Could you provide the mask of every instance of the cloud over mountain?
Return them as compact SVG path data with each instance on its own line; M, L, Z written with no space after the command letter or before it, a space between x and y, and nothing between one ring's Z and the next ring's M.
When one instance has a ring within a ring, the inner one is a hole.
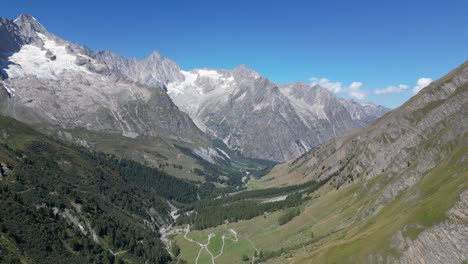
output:
M362 89L363 84L364 83L355 81L351 83L348 87L344 86L341 82L335 82L330 80L326 78L321 78L313 77L309 79L311 83L310 82L311 86L315 86L317 85L327 89L328 90L336 94L345 94L350 97L353 98L360 100L364 100L366 96L366 91Z

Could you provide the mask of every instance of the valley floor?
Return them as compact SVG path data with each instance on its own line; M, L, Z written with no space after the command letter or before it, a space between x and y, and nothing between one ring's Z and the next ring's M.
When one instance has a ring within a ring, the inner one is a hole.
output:
M208 263L244 263L248 262L255 263L255 259L259 252L254 243L247 237L238 234L237 231L225 225L214 228L201 231L195 230L191 232L189 224L185 228L179 229L178 235L174 239L176 242L182 249L179 259L186 261L189 263L201 264Z
M447 260L463 258L457 255L449 256L447 252L458 254L467 250L462 248L468 244L468 239L453 237L449 234L463 234L468 228L467 207L468 172L463 162L466 149L462 147L455 151L453 156L429 172L420 182L392 200L384 201L385 206L378 206L377 201L390 183L386 177L380 176L367 183L359 182L340 189L331 191L319 197L315 197L317 193L310 194L315 198L300 206L301 213L285 224L280 225L278 220L285 210L268 213L249 220L231 223L205 230L190 230L188 226L173 239L181 248L180 258L190 263L253 263L255 257L263 263L376 263L384 258L391 262L407 260L410 264L418 258L418 254L408 254L406 250L425 251L418 246L422 238L434 236L431 232L441 232L445 243L453 243L453 248L436 244L424 254ZM444 225L454 229L445 235ZM453 208L458 208L454 214Z

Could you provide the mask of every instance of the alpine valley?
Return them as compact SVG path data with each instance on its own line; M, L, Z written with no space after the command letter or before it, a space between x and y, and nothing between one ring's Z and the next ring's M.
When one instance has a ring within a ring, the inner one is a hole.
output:
M468 61L427 86L401 106L393 110L368 102L340 98L323 87L303 83L277 84L244 65L231 69L182 69L174 62L156 52L144 59L126 58L110 51L95 51L85 46L69 42L51 33L31 15L23 14L14 20L0 18L0 245L0 263L340 263L467 263L468 256Z

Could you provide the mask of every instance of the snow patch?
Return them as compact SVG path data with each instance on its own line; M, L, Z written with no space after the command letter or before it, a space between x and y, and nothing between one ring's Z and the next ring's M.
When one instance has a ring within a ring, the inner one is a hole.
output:
M303 149L308 150L312 148L305 142L301 139L300 138L300 142L303 148Z
M206 77L217 80L218 79L219 79L223 76L220 74L215 70L211 70L199 69L198 71L198 75L204 77Z
M215 148L223 154L223 155L229 159L231 159L231 158L226 152L219 148Z
M14 22L17 23L21 17L21 15L15 19ZM37 22L37 19L35 17L31 16L32 19Z
M222 100L228 100L229 95L234 89L236 84L233 77L214 70L198 69L199 70L185 71L181 71L184 77L184 80L171 82L167 84L167 93L178 107L182 111L188 114L199 128L206 133L206 127L203 120L199 119L200 110L205 107L211 102L218 102Z
M213 164L215 164L215 158L225 159L217 152L217 151L211 148L203 148L201 147L194 150L195 155L196 154L207 161Z
M39 37L44 43L44 50L38 47L30 44L22 46L21 50L9 57L8 60L13 63L5 70L10 78L23 77L29 75L33 75L39 78L57 80L57 75L65 71L78 71L88 73L90 73L85 66L79 66L75 63L76 59L76 56L71 54L67 51L67 46L59 44L54 40L43 34L37 33ZM55 60L51 60L46 57L47 50L57 57Z
M197 80L198 76L197 74L190 72L185 71L181 71L181 72L184 76L184 80L181 82L173 82L169 83L167 87L168 89L168 93L171 95L176 96L180 94L184 94L186 93L186 89L191 86L195 86L195 81Z
M236 102L241 101L245 98L246 94L246 92L243 92L240 96L235 99Z

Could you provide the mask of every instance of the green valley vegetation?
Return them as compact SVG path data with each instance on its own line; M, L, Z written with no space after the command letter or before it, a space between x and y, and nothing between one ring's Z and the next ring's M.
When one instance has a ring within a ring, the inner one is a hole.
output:
M229 194L234 188L217 188L209 183L201 184L173 177L155 168L146 166L134 161L68 144L40 133L21 123L10 118L0 117L1 134L0 141L0 197L0 207L4 215L0 218L0 239L1 262L51 263L55 262L80 263L144 263L168 263L182 251L177 244L173 244L170 255L159 238L158 228L171 222L167 200L179 207L182 214L178 222L191 224L198 229L220 225L226 221L233 222L243 219L249 219L265 213L297 206L310 199L307 195L327 182L312 181L302 185ZM210 198L199 200L200 192L206 197L221 196L217 199ZM195 209L196 214L188 214ZM285 199L274 200L279 196Z
M313 181L300 185L281 188L275 188L253 191L246 191L213 199L209 199L201 200L181 208L181 215L178 219L177 224L192 224L195 229L203 229L220 225L226 222L236 222L240 220L247 220L265 213L298 206L311 199L308 194L316 190L325 184L329 179L318 182Z
M175 178L157 170L129 160L117 159L113 155L91 152L85 149L68 145L47 137L12 119L0 117L0 125L3 137L0 146L0 160L2 171L0 185L0 206L2 214L0 221L0 246L2 263L14 262L39 263L113 263L117 261L163 263L168 262L171 258L158 238L157 227L168 221L167 199L181 204L196 201L197 186L189 182Z
M248 262L289 263L325 263L372 262L383 259L398 263L403 258L410 263L433 252L450 259L465 260L464 251L456 247L464 243L459 236L467 227L466 207L468 182L466 132L467 84L454 86L459 79L468 80L468 69L465 65L454 72L454 81L443 78L421 92L402 107L391 112L371 126L318 147L294 161L278 165L267 175L256 182L256 186L266 189L246 190L244 177L256 175L241 160L222 166L199 160L204 165L191 170L211 181L199 181L174 177L160 169L144 165L132 160L68 144L40 133L13 119L0 116L0 263L182 263L243 263ZM167 165L177 171L186 167L168 160ZM441 244L433 244L431 238L439 233L449 234L440 237ZM177 147L194 159L201 159L188 149ZM408 247L426 254L416 256L409 254ZM256 169L260 176L268 166L264 164Z
M299 215L300 215L301 212L299 208L294 208L288 210L279 217L278 220L279 225L283 225L287 223L293 219L295 217Z

